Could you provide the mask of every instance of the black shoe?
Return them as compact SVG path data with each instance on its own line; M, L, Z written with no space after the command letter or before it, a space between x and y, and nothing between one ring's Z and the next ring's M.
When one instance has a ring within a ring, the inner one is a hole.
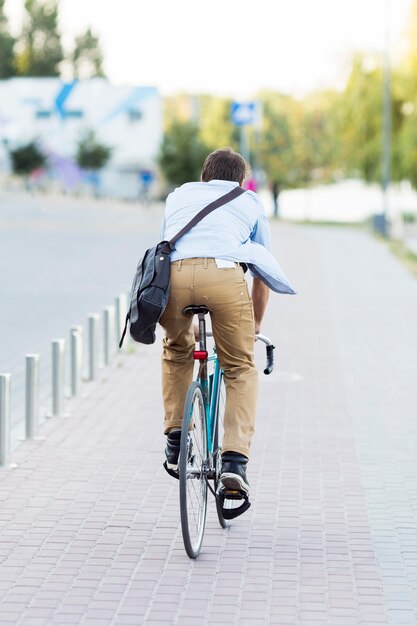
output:
M225 491L240 491L248 495L250 488L246 475L246 466L249 458L239 453L231 451L222 454L222 468L220 478L220 482Z
M178 462L180 450L181 429L174 429L169 432L167 436L167 441L165 450L166 464L166 470L178 471Z

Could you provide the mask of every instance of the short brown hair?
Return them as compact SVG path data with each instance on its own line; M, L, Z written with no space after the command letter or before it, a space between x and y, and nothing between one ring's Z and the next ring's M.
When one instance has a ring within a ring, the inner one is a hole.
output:
M201 181L206 182L215 179L221 180L234 181L241 184L247 175L248 169L246 162L240 154L228 147L214 151L209 154L205 160L201 173Z

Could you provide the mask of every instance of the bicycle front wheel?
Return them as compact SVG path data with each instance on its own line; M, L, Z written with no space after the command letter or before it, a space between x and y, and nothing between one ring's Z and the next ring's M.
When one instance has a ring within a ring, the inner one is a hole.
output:
M224 378L223 372L221 372L219 381L218 396L216 415L216 422L214 434L214 450L216 450L215 459L215 474L214 485L216 496L216 507L219 523L222 528L226 528L229 526L230 522L223 517L222 508L217 493L219 487L222 461L221 460L221 444L224 434L224 417L226 397Z
M199 382L193 382L189 388L185 402L182 422L179 467L179 483L181 522L183 539L186 552L190 558L196 558L200 551L204 533L207 508L207 482L206 478L207 454L207 442L206 415L203 394Z

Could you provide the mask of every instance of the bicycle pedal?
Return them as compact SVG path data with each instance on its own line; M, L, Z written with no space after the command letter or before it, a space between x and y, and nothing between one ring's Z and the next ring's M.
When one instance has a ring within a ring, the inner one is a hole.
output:
M176 479L179 479L179 475L178 470L175 470L168 468L167 462L166 460L163 464L163 466L167 472L170 476Z
M224 490L222 491L222 495L227 501L227 499L232 500L238 500L243 499L243 495L241 491L239 490Z

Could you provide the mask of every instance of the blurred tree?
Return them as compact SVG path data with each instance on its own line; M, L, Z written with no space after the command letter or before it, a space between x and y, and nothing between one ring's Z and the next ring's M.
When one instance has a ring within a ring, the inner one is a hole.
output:
M415 189L417 189L417 112L416 110L417 100L414 96L414 102L408 101L405 105L404 109L405 113L405 118L398 136L399 160L400 178L409 180Z
M97 139L95 133L90 129L79 142L75 158L79 167L85 170L96 171L100 170L106 165L110 158L112 153L112 148L100 143Z
M367 182L381 182L382 150L382 113L383 73L378 61L358 54L354 58L350 75L345 89L340 99L337 131L340 135L342 143L342 161L346 175L360 176ZM392 90L392 180L401 180L398 135L402 119L401 109L403 104L395 89Z
M209 95L193 95L182 93L167 97L164 103L164 124L166 129L178 122L183 123L192 122L198 129L199 137L204 144L211 149L228 146L239 151L239 129L231 123L231 115L230 111L231 103L230 99Z
M35 141L33 141L10 150L10 156L13 172L19 176L26 177L36 170L45 166L46 160L45 156Z
M299 164L299 179L301 183L305 180L306 182L325 183L334 180L335 175L340 171L340 162L341 142L336 130L337 112L339 101L339 94L330 90L309 94L297 107L297 116L294 129L295 145L295 150Z
M263 127L258 146L258 153L259 163L266 173L274 199L274 215L277 216L279 211L279 195L282 190L306 183L302 175L302 168L297 154L295 129L297 121L297 103L292 97L272 92L263 92L258 95L263 107Z
M258 143L258 154L259 164L266 172L274 198L274 214L279 215L279 194L285 189L304 187L312 183L331 181L339 166L339 156L340 148L339 141L335 134L336 113L338 101L337 93L327 91L312 93L301 101L283 94L265 91L260 93L259 97L263 110L263 118L262 129Z
M168 129L175 123L185 123L193 120L197 125L198 114L196 110L198 106L198 96L192 96L186 93L180 93L174 95L168 96L164 98L164 128Z
M231 108L232 100L227 98L222 98L210 95L203 95L199 97L199 113L200 135L203 142L213 150L224 147L230 147L235 150L239 151L239 128L231 123Z
M404 43L404 56L402 60L402 65L407 72L416 76L417 68L417 0L412 0L409 16L407 23L407 27L403 37Z
M402 122L398 134L399 165L401 177L409 180L415 189L417 189L417 87L416 83L417 67L417 0L413 0L404 40L404 55L394 77L394 89L399 95L401 102L401 108Z
M189 121L187 122L173 122L170 127L166 130L159 154L158 161L162 172L169 184L176 185L180 185L186 182L199 180L202 165L210 149L199 137L198 128L195 123Z
M18 40L18 50L16 61L18 73L22 76L50 77L59 76L60 72L59 67L64 57L58 27L58 4L56 0L25 0L25 9L26 13L21 35Z
M104 77L103 62L103 56L98 37L92 33L91 29L89 27L84 33L76 37L74 49L71 59L73 70L73 76L78 79L81 78Z
M5 0L0 0L0 79L5 79L14 76L16 70L14 52L15 38L9 33L8 21L4 11Z

